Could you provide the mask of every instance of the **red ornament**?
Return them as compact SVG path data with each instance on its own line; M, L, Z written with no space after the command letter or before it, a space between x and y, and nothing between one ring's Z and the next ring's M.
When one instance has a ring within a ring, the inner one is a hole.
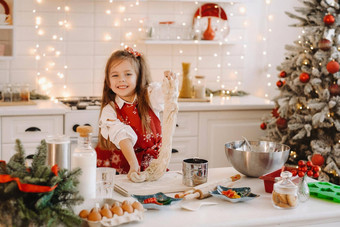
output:
M300 74L299 79L302 83L307 83L310 79L310 77L308 73L303 72L303 73Z
M311 160L314 165L322 166L324 163L324 157L320 154L313 154L312 158Z
M272 116L276 118L278 118L279 117L278 108L274 108L271 113L272 113Z
M323 22L326 24L324 25L328 25L328 26L333 24L335 21L335 19L333 15L329 14L325 16L324 15Z
M260 127L262 130L266 130L267 126L265 122L264 122L262 123L261 123Z
M331 84L329 87L330 94L333 96L339 96L340 94L340 88L338 84Z
M285 71L281 71L279 75L281 78L285 78L287 75Z
M280 118L282 117L278 118L276 121L276 124L279 129L286 129L287 127L287 120L284 118Z
M284 85L282 81L280 80L279 79L276 83L277 87L279 87L279 88L283 86Z
M328 72L332 74L336 73L338 72L340 67L338 62L337 62L333 60L329 62L326 67Z
M318 48L324 51L326 51L330 50L330 49L332 45L331 41L327 39L321 39L318 44Z

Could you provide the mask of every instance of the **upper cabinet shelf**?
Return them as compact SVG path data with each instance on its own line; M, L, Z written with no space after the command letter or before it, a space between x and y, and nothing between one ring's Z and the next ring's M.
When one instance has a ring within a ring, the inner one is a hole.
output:
M207 0L141 0L139 1L150 2L196 2L213 3L218 3L235 2L246 2L250 0L213 0L215 1ZM137 1L135 0L129 0L132 1ZM125 0L120 0L123 1Z
M14 27L15 15L14 11L15 5L15 0L0 0L0 8L1 8L0 12L2 12L0 24L0 61L5 60L9 60L13 59L14 53Z
M192 45L232 45L236 43L230 42L215 41L199 40L140 40L140 43L148 44L152 45L163 44L175 44Z

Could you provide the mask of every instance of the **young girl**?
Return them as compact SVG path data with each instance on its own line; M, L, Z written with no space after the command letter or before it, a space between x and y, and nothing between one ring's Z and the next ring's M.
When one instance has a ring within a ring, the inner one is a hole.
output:
M159 117L159 113L163 108L163 96L160 84L156 83L151 83L151 76L144 56L131 48L127 48L124 50L119 50L114 52L110 57L107 62L105 70L105 76L99 124L99 142L96 148L97 154L97 167L112 167L116 169L118 173L123 174L128 173L128 178L132 172L144 171L148 167L151 160L158 157L159 150L162 141L161 128L161 123ZM173 73L168 71L164 73L166 78L174 77Z

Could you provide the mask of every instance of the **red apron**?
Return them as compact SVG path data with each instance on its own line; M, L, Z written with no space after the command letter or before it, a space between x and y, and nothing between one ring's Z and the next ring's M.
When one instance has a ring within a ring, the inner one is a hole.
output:
M131 126L137 136L137 141L134 147L134 150L142 172L148 167L151 160L158 157L159 152L159 148L161 147L162 138L161 131L161 123L159 119L151 109L149 110L150 128L151 132L143 132L142 127L141 120L138 114L137 101L132 104L125 103L121 109L118 108L117 104L115 104L117 116L118 119L125 124ZM123 174L127 174L130 167L121 150L101 150L97 145L96 149L97 153L97 167L112 167L116 169L118 173Z

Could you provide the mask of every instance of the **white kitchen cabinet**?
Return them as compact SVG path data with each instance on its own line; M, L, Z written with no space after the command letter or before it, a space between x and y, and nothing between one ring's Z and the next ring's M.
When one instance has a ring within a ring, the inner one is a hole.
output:
M183 159L190 158L198 156L198 151L197 147L198 141L198 112L179 112L177 117L177 121L175 130L173 138L173 143L172 145L173 151L170 162L169 167L170 170L182 170L182 163Z
M7 13L9 14L11 23L6 23L0 22L0 60L12 60L15 52L15 41L14 43L15 37L15 28L14 30L15 15L14 11L15 7L15 0L7 0L5 1L1 1L0 4L0 8L4 9L0 11L0 12Z
M7 116L1 118L1 139L2 143L1 155L1 159L7 162L11 156L15 153L15 140L20 139L27 155L35 153L37 147L40 143L41 140L45 139L47 135L62 135L64 130L63 123L64 119L63 115L45 115L41 116Z
M199 112L199 122L198 153L200 158L208 159L210 168L231 166L226 157L224 147L225 143L237 140L243 140L242 136L246 137L249 140L257 140L264 135L264 131L260 129L260 121L261 117L268 113L269 109L262 110L239 110L217 111Z

